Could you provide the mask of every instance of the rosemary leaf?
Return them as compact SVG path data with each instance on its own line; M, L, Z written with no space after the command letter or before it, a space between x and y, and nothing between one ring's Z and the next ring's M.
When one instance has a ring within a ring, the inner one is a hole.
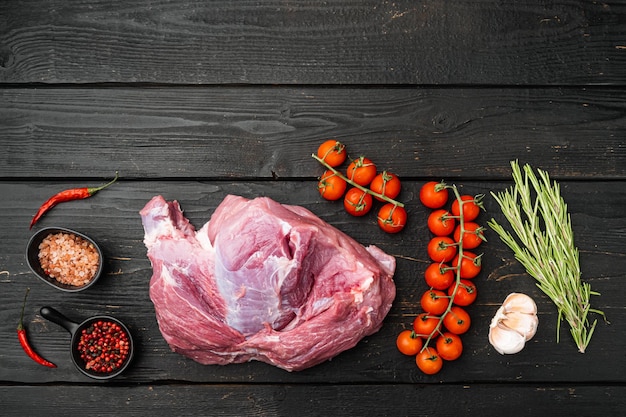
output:
M590 307L590 296L599 294L591 290L590 284L582 282L579 261L579 253L574 243L573 232L567 206L561 195L559 183L551 181L547 172L537 169L538 176L529 165L524 165L522 172L517 161L511 161L513 184L512 188L500 193L491 193L511 227L512 233L492 219L487 223L513 252L515 257L536 281L537 285L552 301L558 309L557 332L557 344L559 340L561 319L569 324L571 334L580 352L584 353L590 341L597 322L590 323L587 313L591 312L605 316L603 312Z

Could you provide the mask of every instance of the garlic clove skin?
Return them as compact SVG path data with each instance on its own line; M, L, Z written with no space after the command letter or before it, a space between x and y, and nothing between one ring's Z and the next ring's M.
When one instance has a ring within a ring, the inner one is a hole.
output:
M506 319L506 315L504 310L504 306L500 306L492 319L490 324L490 328L496 327L501 320Z
M538 320L536 315L523 313L515 311L511 311L506 314L506 318L501 320L501 324L510 329L514 330L524 337L526 341L530 340L535 335L538 325Z
M519 293L510 293L505 299L503 303L504 308L506 312L510 311L514 311L529 314L537 314L537 308L536 304L533 299L525 294Z
M494 348L501 354L512 354L517 353L524 348L526 341L530 340L535 334L538 326L537 308L534 300L525 294L517 293L511 293L497 310L490 324L489 335L489 341Z
M525 345L526 340L524 336L514 330L498 325L489 329L489 341L498 353L503 354L514 354L520 352Z

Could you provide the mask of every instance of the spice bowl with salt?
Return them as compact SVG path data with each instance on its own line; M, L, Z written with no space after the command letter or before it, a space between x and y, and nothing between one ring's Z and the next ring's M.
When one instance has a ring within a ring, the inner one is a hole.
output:
M84 290L92 286L101 275L103 267L103 257L101 249L95 241L89 237L76 231L59 227L49 227L40 230L32 236L28 243L26 253L27 262L31 270L44 282L60 290L68 292L76 292Z

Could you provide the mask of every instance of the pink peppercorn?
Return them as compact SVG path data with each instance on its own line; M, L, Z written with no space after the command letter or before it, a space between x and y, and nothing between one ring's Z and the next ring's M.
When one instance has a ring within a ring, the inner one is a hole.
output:
M127 358L129 353L129 338L125 331L115 322L99 320L82 330L78 346L78 350L87 370L89 370L100 373L109 373L119 369Z

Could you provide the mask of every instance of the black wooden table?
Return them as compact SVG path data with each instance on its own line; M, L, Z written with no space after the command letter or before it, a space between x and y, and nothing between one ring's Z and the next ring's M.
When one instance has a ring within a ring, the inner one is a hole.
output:
M626 2L452 1L205 1L7 1L0 2L0 335L0 406L2 415L301 415L554 415L620 415L626 405L626 314L624 291L626 267ZM303 206L365 245L374 244L397 258L397 297L381 330L330 361L301 372L287 372L259 362L224 366L203 366L170 351L160 334L147 289L152 272L144 245L139 211L155 194L179 202L195 227L203 225L226 195L268 196L280 202ZM470 194L486 193L486 211L478 221L504 220L491 194L512 185L509 162L516 159L547 171L560 184L571 215L584 280L602 295L592 298L593 306L605 312L610 324L600 321L586 354L578 353L564 323L556 343L557 310L492 231L488 230L477 302L469 308L473 321L462 358L429 377L395 349L395 337L420 312L419 297L426 288L422 275L427 263L427 210L419 204L418 191L426 181L443 179ZM378 231L373 215L355 219L344 212L341 204L321 200L315 185L322 168L310 155L327 137L342 140L354 156L364 155L404 179L401 197L410 216L406 230L395 236ZM104 247L105 275L93 288L81 293L62 293L40 282L28 268L24 255L27 241L36 230L46 226L66 226L90 235ZM130 370L110 382L98 382L81 375L70 362L68 332L38 315L43 305L51 305L76 320L95 314L112 314L128 323L139 350ZM536 337L517 355L501 356L487 343L488 323L505 296L514 291L530 294L538 304L540 325ZM59 205L29 231L28 225L37 208L50 195L65 188L101 185L117 171L120 182L90 199ZM19 347L15 331L26 287L30 289L24 321L36 350L59 366L53 370L34 364Z

